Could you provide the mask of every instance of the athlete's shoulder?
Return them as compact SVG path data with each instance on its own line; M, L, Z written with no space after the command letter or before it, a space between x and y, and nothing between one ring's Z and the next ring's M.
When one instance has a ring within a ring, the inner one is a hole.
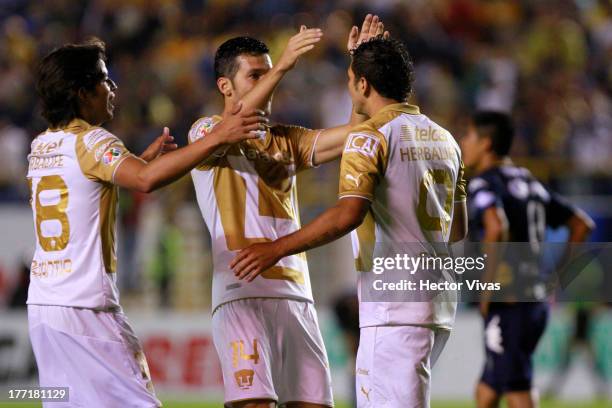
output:
M125 146L121 139L103 127L89 125L83 121L67 127L66 132L71 133L76 135L75 151L79 165L83 174L92 181L113 182L115 171L123 160L129 156L133 156Z
M499 168L492 168L470 179L468 186L468 191L470 194L474 194L482 190L485 190L493 192L497 192L503 186L503 181L500 177L500 172Z
M512 178L535 179L529 170L526 168L514 165L509 163L510 164L505 164L497 168L499 174L503 175L506 178Z
M119 138L115 135L106 129L101 127L93 126L76 135L78 139L82 144L86 151L91 151L97 148L99 149L100 147L119 140Z
M275 123L267 127L270 133L276 136L286 136L292 134L293 132L308 131L311 130L303 126L291 124L279 123Z
M214 115L212 116L205 116L198 119L193 123L188 133L188 142L192 143L206 136L206 134L210 133L216 124L222 120L221 116Z
M384 137L384 135L381 131L380 128L384 126L383 122L374 117L373 117L355 126L350 129L349 134L363 134L376 137Z
M476 193L477 191L485 189L489 189L491 185L490 182L484 177L479 176L472 178L468 183L468 192L472 194Z
M97 162L102 160L104 164L109 165L113 164L122 154L125 148L122 141L115 135L106 129L98 126L90 126L77 132L70 132L76 134L76 149L77 157L82 161L87 161L91 159Z
M320 132L303 126L291 124L276 123L266 127L266 131L261 133L260 134L260 139L255 139L267 144L266 141L271 141L273 140L277 142L284 140L288 145L290 140L299 144L304 144L308 145L312 142L311 138Z

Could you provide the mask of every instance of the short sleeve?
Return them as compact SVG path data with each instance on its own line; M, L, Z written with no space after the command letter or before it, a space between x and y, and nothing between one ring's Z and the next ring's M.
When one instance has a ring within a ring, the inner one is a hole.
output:
M466 186L466 181L464 177L464 166L463 161L459 157L459 166L458 170L456 183L454 197L454 202L460 202L465 201L467 197Z
M135 157L124 145L122 141L113 134L102 128L96 128L78 137L77 144L77 153L79 164L84 175L91 180L104 182L113 183L116 170L123 161L129 157Z
M300 171L306 169L314 167L313 159L314 160L315 145L321 130L314 130L298 126L292 126L283 125L278 126L288 139L292 145L295 153L295 157L296 171Z
M342 157L340 168L339 195L340 198L353 196L361 197L373 201L376 186L378 185L384 176L386 168L388 151L386 140L383 135L377 132L367 131L362 132L352 132L348 135Z
M501 207L500 199L497 194L488 181L480 177L476 177L470 181L468 188L470 196L470 207L477 216L479 216L483 214L486 209L493 207Z
M222 118L214 116L216 117L204 117L199 119L193 124L188 133L188 143L190 144L202 139L213 130L214 126L220 122ZM213 164L216 160L225 155L228 147L227 146L218 150L202 161L196 168L200 170L205 169L207 165Z

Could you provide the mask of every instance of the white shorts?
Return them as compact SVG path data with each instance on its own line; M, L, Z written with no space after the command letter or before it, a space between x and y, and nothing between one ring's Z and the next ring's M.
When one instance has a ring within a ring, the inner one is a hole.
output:
M126 318L122 312L103 312L69 307L28 305L28 315L30 339L37 363L40 387L69 387L69 403L54 402L44 403L44 407L59 408L69 407L140 408L161 407L161 405L154 392L146 360L140 344Z
M222 305L214 312L212 320L213 337L215 346L220 359L223 374L226 402L231 402L254 399L268 399L276 401L280 404L296 401L333 406L330 371L325 348L320 332L314 306L309 302L286 299L253 298L236 300Z
M431 375L431 369L442 351L451 332L443 329L434 329L418 326L375 326L360 329L360 342L356 362L356 382L357 408L416 408L429 407Z

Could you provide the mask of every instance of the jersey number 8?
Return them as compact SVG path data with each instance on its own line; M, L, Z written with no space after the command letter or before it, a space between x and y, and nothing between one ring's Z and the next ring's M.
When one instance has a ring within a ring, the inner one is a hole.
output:
M54 251L60 251L66 248L68 244L70 233L70 227L68 217L66 213L68 205L68 189L66 184L60 175L48 175L40 178L35 192L30 179L32 198L35 203L35 215L36 231L39 243L42 249L47 252ZM51 221L59 222L61 226L61 234L54 236L47 236L42 233L42 223ZM41 196L46 196L44 201L51 202L53 204L43 204L41 200ZM58 193L53 196L47 192L51 192L54 191Z

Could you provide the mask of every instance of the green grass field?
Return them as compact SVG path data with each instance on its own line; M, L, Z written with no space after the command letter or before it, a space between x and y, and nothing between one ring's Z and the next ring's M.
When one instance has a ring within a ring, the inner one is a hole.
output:
M594 402L588 403L582 401L573 403L563 403L555 401L543 401L540 408L606 408L611 406L609 401ZM167 401L163 403L165 408L218 408L222 407L221 403L211 403L179 402ZM473 402L434 402L432 404L432 408L473 408L474 406ZM41 404L25 403L4 403L0 402L0 408L40 408ZM338 408L349 408L348 404L339 403L335 406Z

